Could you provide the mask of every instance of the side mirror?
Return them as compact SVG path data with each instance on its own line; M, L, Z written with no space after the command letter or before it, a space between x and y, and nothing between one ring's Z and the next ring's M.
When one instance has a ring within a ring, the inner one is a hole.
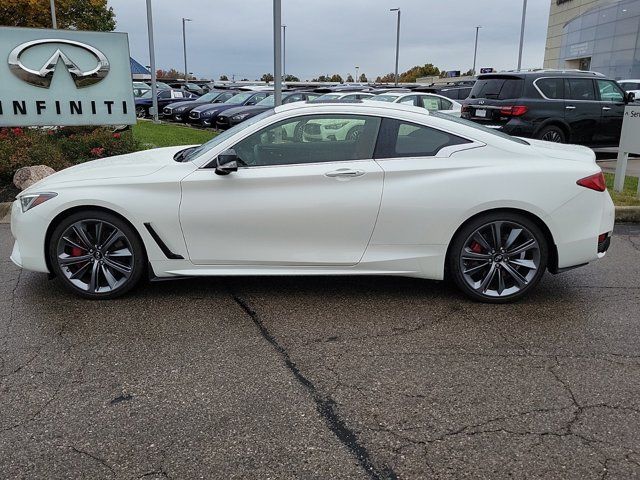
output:
M216 164L215 173L222 176L227 175L238 170L238 158L236 153L234 149L229 149L219 154L216 160Z
M626 103L631 103L635 102L635 93L633 92L628 92L627 94Z

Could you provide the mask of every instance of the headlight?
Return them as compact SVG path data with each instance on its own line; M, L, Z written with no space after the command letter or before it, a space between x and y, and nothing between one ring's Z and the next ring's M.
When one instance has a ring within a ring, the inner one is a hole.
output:
M48 200L57 196L58 193L48 192L46 193L27 194L17 197L20 201L22 212L26 212L32 208L45 202Z
M232 116L231 119L236 121L243 120L249 116L251 114L247 113L243 113L241 114L237 114Z

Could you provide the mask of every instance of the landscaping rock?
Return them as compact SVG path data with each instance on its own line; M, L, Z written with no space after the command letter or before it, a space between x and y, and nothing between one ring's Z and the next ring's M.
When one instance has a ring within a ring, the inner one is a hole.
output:
M13 182L16 187L21 190L24 190L38 181L56 172L51 167L43 165L34 166L22 167L16 171L13 177Z

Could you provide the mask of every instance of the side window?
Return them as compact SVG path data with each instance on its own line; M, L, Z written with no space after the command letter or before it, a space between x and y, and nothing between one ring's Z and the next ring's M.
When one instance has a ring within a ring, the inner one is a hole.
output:
M601 101L616 102L624 102L624 94L618 85L614 81L608 80L597 80L597 84Z
M440 105L438 97L435 97L427 96L426 95L421 97L424 108L428 110L429 111L437 111L440 109Z
M565 99L580 100L584 100L591 101L595 100L595 94L592 79L584 78L572 78L565 80Z
M453 106L452 102L442 98L440 98L439 101L440 106L440 110L451 110Z
M174 98L183 98L183 96L184 96L182 91L177 91L175 92L174 93Z
M417 106L419 105L418 98L417 96L413 95L402 98L402 99L397 102L398 103L412 105Z
M353 115L332 114L334 115L309 115L281 121L249 136L236 144L234 148L239 158L249 166L268 166L372 159L381 119L376 117Z
M158 98L162 99L169 98L170 98L171 94L171 91L167 90L163 90L158 94Z
M564 83L563 79L559 78L542 78L535 81L535 84L545 97L552 99L564 99Z
M352 101L357 100L361 97L358 96L360 95L354 94L350 95L343 96L341 100Z
M290 103L297 102L303 100L303 95L301 94L294 94L289 96L282 102L285 103Z
M433 157L443 148L450 146L471 143L470 141L443 131L421 125L385 118L382 123L378 143L376 147L375 158L422 157Z

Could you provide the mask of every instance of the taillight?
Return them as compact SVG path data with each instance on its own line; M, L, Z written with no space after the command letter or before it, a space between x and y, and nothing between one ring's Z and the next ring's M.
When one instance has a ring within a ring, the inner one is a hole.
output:
M602 172L597 173L581 179L576 182L578 186L579 185L596 191L602 192L606 190L606 183L604 175Z
M501 115L512 116L521 116L528 112L528 107L526 106L521 105L517 105L515 106L507 106L503 107L499 110Z

